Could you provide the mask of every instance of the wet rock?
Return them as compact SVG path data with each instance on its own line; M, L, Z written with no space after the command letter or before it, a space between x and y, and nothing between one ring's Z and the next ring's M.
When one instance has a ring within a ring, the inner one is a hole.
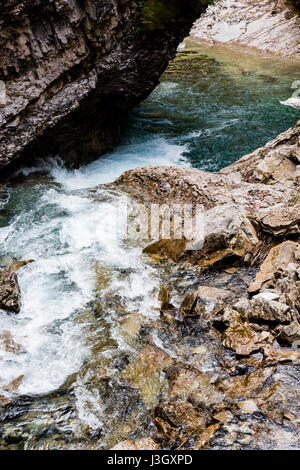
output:
M268 288L268 284L274 277L278 272L283 270L287 268L289 264L295 262L295 253L299 246L298 243L291 241L286 241L272 248L269 253L267 257L263 263L256 277L254 282L250 284L249 289L248 288L249 293L255 293L259 291L262 287Z
M209 406L213 404L222 402L223 396L211 382L210 377L191 366L181 365L174 366L167 370L169 380L169 392L168 394L169 398L174 399L194 400L194 402L200 402L207 406Z
M7 385L2 387L3 390L12 393L16 393L18 390L23 381L24 375L20 375L20 376L14 379Z
M163 310L168 309L170 305L169 302L169 292L167 288L163 286L160 290L158 297L158 299L161 303L161 309Z
M220 424L215 424L208 426L208 428L197 438L193 447L194 450L199 450L204 448L209 444L215 433L220 427Z
M144 317L142 315L135 313L131 313L130 315L123 320L122 321L120 325L120 330L122 335L124 339L130 343L132 343L138 336L138 334L141 328Z
M173 364L173 359L157 347L150 345L148 345L141 350L137 358L130 364L126 368L121 374L122 378L132 385L140 390L142 397L146 405L155 405L163 387L162 372Z
M6 330L0 333L0 349L1 349L7 352L16 353L20 352L21 348L21 345L15 342L10 332Z
M237 403L238 408L242 410L243 412L247 414L251 414L259 410L254 400L246 400Z
M174 401L164 404L159 404L154 411L154 421L158 430L157 439L170 447L174 446L175 444L179 445L188 437L192 435L198 435L202 433L206 427L207 417L206 413L199 409L200 410L195 409L191 403L184 401Z
M270 366L277 365L281 363L286 364L292 363L296 365L300 363L300 352L286 348L275 349L270 345L264 345L262 349L263 349L264 360L263 362L265 366Z
M213 417L215 420L223 424L226 424L233 420L233 414L228 410L223 410L218 413L214 414Z
M5 396L0 394L0 409L3 408L7 407L11 402L11 400Z
M299 400L300 396L299 391L299 364L296 368L292 365L278 365L272 377L272 381L269 381L262 390L261 389L255 398L256 402L264 416L271 421L278 424L282 424L286 414L291 414L297 417L299 410Z
M244 375L232 376L219 382L218 386L229 400L230 401L239 400L244 401L247 399L256 399L257 396L260 390L262 390L267 383L271 383L271 377L274 371L274 367L267 367L265 368L260 368L249 373Z
M184 299L181 305L180 310L180 314L183 318L190 317L197 317L204 313L205 313L205 305L202 303L198 302L198 296L197 292L193 292L195 293L188 294Z
M142 438L135 441L128 440L124 441L123 441L114 446L111 450L120 450L124 451L128 450L157 450L161 447L151 438Z
M34 262L35 261L31 259L29 260L14 260L10 265L8 268L8 271L11 272L16 272L25 266Z
M13 257L9 255L5 255L0 258L0 264L1 268L10 272L16 272L23 267L31 263L35 261L31 259L29 260L18 260Z
M231 291L208 286L200 286L196 291L186 296L181 305L179 312L182 318L196 318L200 317L209 321L214 320L216 316L222 309L224 305L232 299L233 295Z
M248 355L255 351L259 350L261 346L261 342L260 337L250 325L242 320L238 312L227 309L226 315L230 322L230 326L226 329L222 336L222 342L224 346L233 350L239 355Z
M20 310L20 299L19 301L20 294L20 290L18 282L17 275L13 272L6 271L5 269L0 272L0 308L8 312L18 313Z
M181 239L163 239L165 240L160 240L148 246L143 249L143 253L148 255L152 257L156 261L163 259L168 259L172 261L177 261L184 252L186 247L186 241Z

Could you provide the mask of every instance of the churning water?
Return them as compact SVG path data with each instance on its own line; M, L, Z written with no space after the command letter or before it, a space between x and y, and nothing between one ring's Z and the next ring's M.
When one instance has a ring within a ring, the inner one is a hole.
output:
M139 429L146 432L149 425L147 411L163 392L164 378L153 372L139 371L146 376L144 383L136 376L130 380L141 393L136 395L125 384L127 366L134 360L143 341L143 332L152 331L152 341L173 356L179 356L176 334L167 347L161 339L155 323L159 316L158 293L166 273L142 256L141 246L115 237L113 218L122 193L101 185L114 181L124 170L143 165L180 165L215 171L233 162L294 124L298 116L297 110L280 104L292 94L291 85L299 76L299 67L262 58L249 58L229 52L189 45L170 66L156 90L132 114L128 131L122 143L115 151L76 171L67 170L58 159L41 162L37 168L24 168L10 181L9 200L2 209L0 235L1 255L9 255L17 259L34 259L19 273L22 307L19 315L0 313L0 332L6 330L21 347L18 353L0 351L0 393L18 401L0 425L0 448L63 448L85 442L87 447L99 445L105 448ZM24 377L16 393L2 392L1 388L20 375ZM214 362L212 358L205 365L213 370Z

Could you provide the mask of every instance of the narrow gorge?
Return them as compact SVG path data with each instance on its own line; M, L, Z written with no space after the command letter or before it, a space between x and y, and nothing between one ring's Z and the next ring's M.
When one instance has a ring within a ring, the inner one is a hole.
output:
M0 117L0 450L179 450L299 450L300 282L300 43L299 2L284 0L155 1L37 0L2 2L0 40Z

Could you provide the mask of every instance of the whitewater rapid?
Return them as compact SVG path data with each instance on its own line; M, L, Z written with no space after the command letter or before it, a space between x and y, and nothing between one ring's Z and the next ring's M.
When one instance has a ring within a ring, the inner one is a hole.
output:
M15 188L12 195L15 214L9 226L1 228L0 239L3 254L9 254L17 259L33 259L34 261L19 272L22 308L18 315L0 315L0 331L9 330L15 342L21 344L22 350L18 353L2 353L0 386L5 385L20 375L25 375L17 394L45 394L60 387L70 374L77 372L84 361L89 357L90 351L85 339L87 325L77 320L80 314L95 297L96 283L94 266L96 262L113 270L131 269L129 275L122 279L116 274L111 277L110 289L126 298L128 309L131 300L140 297L139 305L146 314L156 301L150 296L158 281L141 260L140 249L126 246L116 238L114 219L120 196L102 188L97 189L97 197L92 189L102 184L114 181L123 171L145 164L151 159L152 163L178 165L187 163L183 155L186 147L166 142L164 138L159 137L139 144L133 143L119 147L116 151L78 170L68 170L56 159L41 163L38 167L20 171L26 175L39 171L46 171L50 177L33 188ZM137 309L136 301L132 301L131 309Z

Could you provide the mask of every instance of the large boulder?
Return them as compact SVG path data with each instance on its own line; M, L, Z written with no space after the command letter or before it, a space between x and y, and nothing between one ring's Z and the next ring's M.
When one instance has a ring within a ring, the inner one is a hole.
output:
M290 264L295 263L296 259L295 260L296 252L299 248L299 244L293 241L287 241L273 247L270 251L267 257L263 263L253 283L251 283L248 289L249 293L255 293L259 291L262 287L266 288L274 286L274 278L276 274L281 272L287 268Z
M186 204L191 203L196 203L202 206L204 210L209 210L219 205L228 204L241 208L249 215L255 217L259 210L270 207L275 204L282 202L283 191L264 184L257 184L243 183L230 177L221 174L204 172L196 169L166 166L149 166L147 167L141 167L124 172L114 183L118 188L122 189L143 203L173 203L177 202Z
M252 256L259 241L255 227L258 217L262 210L266 210L281 202L283 197L283 191L267 185L236 182L232 178L217 174L207 173L193 169L173 167L143 167L125 172L114 184L134 197L135 203L146 209L140 212L157 210L158 206L163 207L168 206L170 213L177 211L180 204L186 212L186 207L194 207L199 215L200 223L183 237L178 235L176 231L173 239L164 238L153 243L145 248L144 252L157 259L165 258L175 261L188 259L192 263L201 267L212 266L232 260L240 260L251 261ZM148 223L149 217L140 218L138 214L134 220L140 220L139 225L143 226ZM149 233L144 228L138 232ZM164 210L164 218L168 211Z

